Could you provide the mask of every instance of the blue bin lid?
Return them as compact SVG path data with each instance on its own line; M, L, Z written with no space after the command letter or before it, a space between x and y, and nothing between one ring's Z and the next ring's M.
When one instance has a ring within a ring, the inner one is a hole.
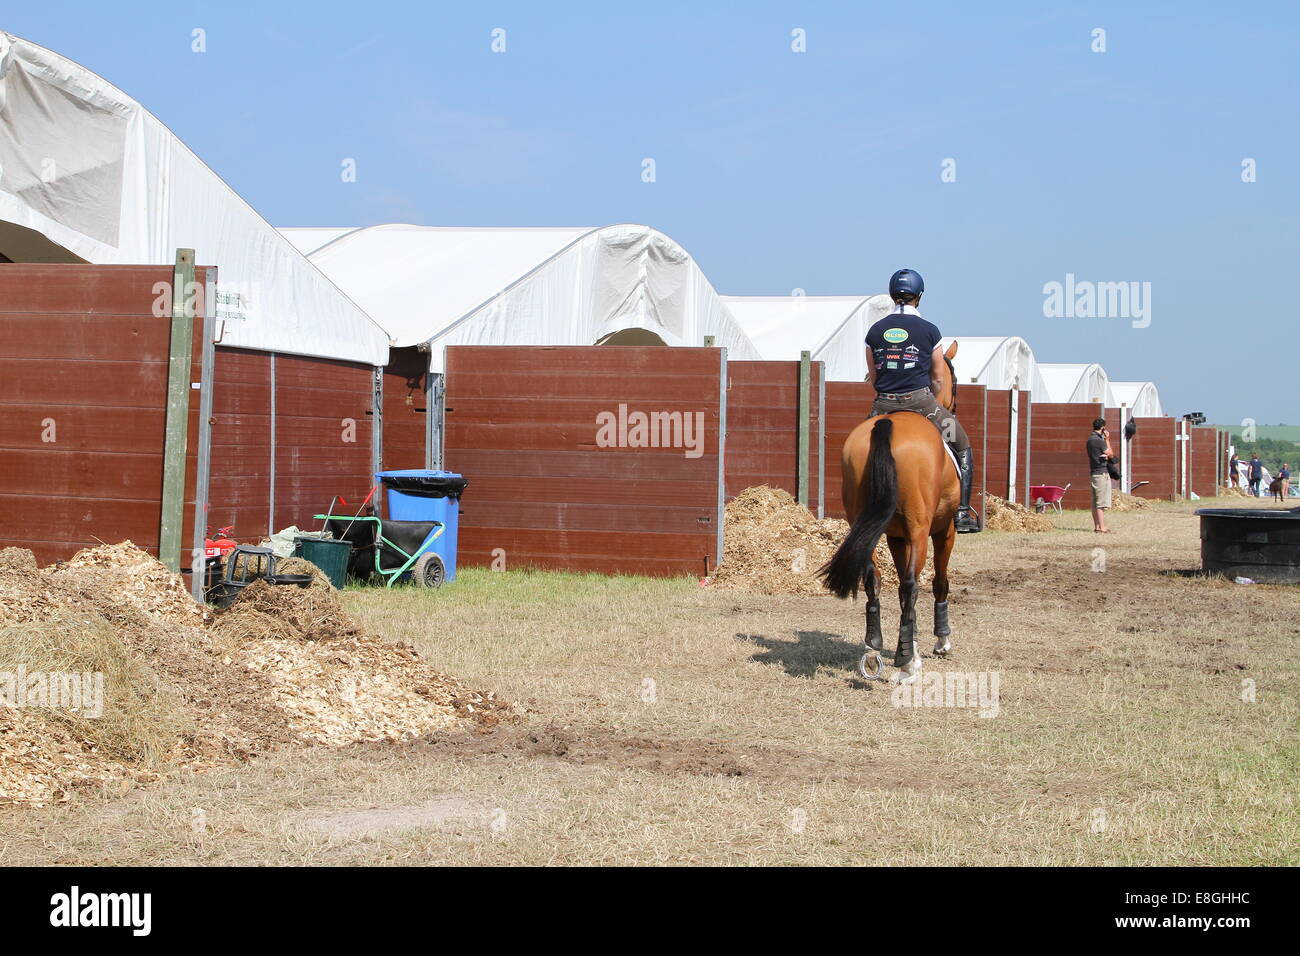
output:
M448 471L436 470L409 469L407 470L392 470L375 473L376 478L393 477L446 477L457 478L464 477L460 474Z
M376 477L388 488L404 492L437 497L446 496L458 497L469 483L460 473L436 470L407 469L374 473Z

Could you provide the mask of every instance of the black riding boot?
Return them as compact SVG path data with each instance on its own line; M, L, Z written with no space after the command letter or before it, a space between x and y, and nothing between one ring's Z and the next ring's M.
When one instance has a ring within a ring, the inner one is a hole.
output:
M977 514L971 511L970 504L973 474L973 454L970 448L958 453L960 488L960 503L955 519L955 526L957 533L973 533L982 531L981 520Z

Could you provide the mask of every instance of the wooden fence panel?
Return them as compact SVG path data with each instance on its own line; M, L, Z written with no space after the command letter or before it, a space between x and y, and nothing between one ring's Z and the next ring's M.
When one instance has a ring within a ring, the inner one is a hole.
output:
M1103 416L1103 406L1098 403L1040 403L1033 404L1032 431L1030 441L1030 485L1052 485L1069 488L1061 504L1066 508L1086 509L1091 507L1089 462L1086 452L1086 445L1094 420ZM1119 436L1112 431L1112 449L1119 455ZM1032 495L1025 503L1032 504Z
M752 486L765 485L782 488L797 498L799 414L799 362L779 361L737 361L728 363L727 425L725 462L727 499ZM818 446L821 441L821 362L810 363L809 441L807 466L809 508L816 513L821 480Z
M162 461L170 332L172 267L65 264L0 264L0 545L32 549L41 564L66 558L82 548L127 539L157 554L161 513ZM181 564L187 565L194 519L199 390L191 389ZM190 381L200 381L202 315L196 322ZM194 272L200 287L208 281L206 267Z
M716 566L721 516L720 436L724 413L723 351L713 348L452 346L446 350L445 453L447 467L469 478L461 510L459 560L466 565L488 565L502 557L507 568L532 567L653 575L704 574ZM651 435L636 414L665 416L654 420L669 430Z

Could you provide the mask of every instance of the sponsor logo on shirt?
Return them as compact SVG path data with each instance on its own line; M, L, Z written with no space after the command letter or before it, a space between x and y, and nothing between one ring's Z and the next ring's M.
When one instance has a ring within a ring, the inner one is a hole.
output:
M904 341L908 338L908 333L905 329L899 328L891 328L883 332L883 337L887 342L894 343L900 343Z

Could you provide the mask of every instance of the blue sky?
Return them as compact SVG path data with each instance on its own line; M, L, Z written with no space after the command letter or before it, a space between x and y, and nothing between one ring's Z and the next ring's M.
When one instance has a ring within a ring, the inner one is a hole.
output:
M1216 422L1300 423L1296 344L1300 203L1300 5L1292 3L803 3L245 3L53 3L7 9L0 26L81 62L143 102L268 219L278 225L358 225L389 221L461 225L594 225L633 220L660 228L691 251L720 292L731 294L846 294L879 292L892 270L906 264L927 279L926 314L949 335L1019 334L1048 362L1099 361L1115 380L1156 380L1169 413L1203 410ZM1135 329L1128 318L1045 318L1043 286L1069 273L1081 280L1151 282L1151 325ZM342 159L357 160L358 182L341 182ZM206 30L207 53L191 52L191 30ZM490 51L492 29L506 30L506 53ZM1242 182L1244 158L1257 162L1257 182ZM956 161L956 182L941 182L941 163ZM806 53L790 49L795 28L806 31ZM1092 52L1094 28L1105 29L1106 52ZM656 182L640 178L646 156L656 163Z

